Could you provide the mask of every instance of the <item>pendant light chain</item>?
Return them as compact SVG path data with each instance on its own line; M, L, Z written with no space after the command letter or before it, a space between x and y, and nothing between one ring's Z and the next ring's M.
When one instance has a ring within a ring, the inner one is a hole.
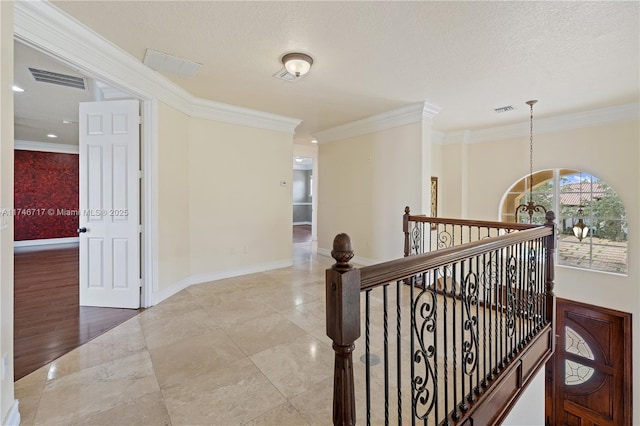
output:
M535 102L530 101L530 154L530 166L529 189L529 201L533 200L532 192L533 190L533 106Z
M522 204L516 207L516 221L518 213L527 213L529 217L529 223L533 223L533 216L535 212L546 212L546 208L543 206L534 204L533 199L533 188L534 184L533 175L533 105L537 103L537 100L530 100L525 103L530 106L530 131L529 170L529 195L527 204Z

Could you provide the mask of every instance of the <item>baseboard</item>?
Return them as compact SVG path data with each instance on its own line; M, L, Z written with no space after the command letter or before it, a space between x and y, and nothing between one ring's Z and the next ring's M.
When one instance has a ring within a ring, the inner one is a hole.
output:
M188 287L192 284L191 281L191 277L187 277L183 279L156 293L153 294L153 300L152 306L158 304L168 298Z
M78 247L79 243L79 237L65 237L67 238L62 238L40 239L34 240L14 241L14 249L17 251L31 251L48 249L69 248Z
M380 261L362 257L356 256L350 261L351 264L363 266L368 266L380 263L382 262ZM322 248L318 248L317 251L318 255L326 256L331 258L331 250Z
M21 418L18 407L19 407L19 400L14 400L14 401L7 414L7 415L1 424L4 426L20 426Z
M288 259L279 261L253 265L246 267L239 268L210 273L191 275L192 284L197 284L229 278L272 270L288 267L293 265L292 259Z
M192 275L183 279L172 285L154 294L153 301L153 305L157 304L192 285L229 278L283 268L294 265L291 259L254 265L246 267L233 269L210 273Z

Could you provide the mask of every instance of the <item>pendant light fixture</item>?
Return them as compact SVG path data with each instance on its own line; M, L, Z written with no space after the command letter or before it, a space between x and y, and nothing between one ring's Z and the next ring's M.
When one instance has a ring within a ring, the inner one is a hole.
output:
M578 218L578 222L574 225L572 229L575 237L580 241L582 241L588 235L589 231L589 227L587 227L583 220L584 215L582 201L582 174L580 174L580 180L579 184L580 186L580 190L579 207L577 213Z
M530 165L528 202L525 204L520 204L516 209L516 219L519 213L527 213L529 217L529 223L533 223L533 216L535 212L539 212L546 213L546 208L541 205L538 205L533 202L533 197L532 193L534 184L533 179L533 107L537 102L537 100L530 100L525 103L530 106L530 142L529 161Z

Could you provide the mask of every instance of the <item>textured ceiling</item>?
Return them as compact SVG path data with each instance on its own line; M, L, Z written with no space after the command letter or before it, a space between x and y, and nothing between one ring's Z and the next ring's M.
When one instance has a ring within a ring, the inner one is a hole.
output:
M199 74L193 79L166 76L198 97L303 119L295 134L299 137L382 112L425 100L443 108L434 121L434 128L443 131L484 128L526 120L529 113L524 101L537 98L536 117L544 117L639 101L640 2L237 2L181 1L143 2L57 1L53 3L142 62L147 47L204 64ZM281 55L295 50L311 54L315 61L310 73L295 84L271 77L281 66ZM492 109L513 103L517 110L497 115Z

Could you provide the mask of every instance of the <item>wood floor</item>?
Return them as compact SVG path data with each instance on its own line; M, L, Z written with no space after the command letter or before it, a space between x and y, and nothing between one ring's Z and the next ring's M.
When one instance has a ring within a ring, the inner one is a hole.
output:
M58 249L15 253L14 292L14 377L17 380L66 353L136 315L139 310L107 308L79 307L78 262L79 258L78 248Z
M293 225L293 243L310 242L311 240L311 225Z

